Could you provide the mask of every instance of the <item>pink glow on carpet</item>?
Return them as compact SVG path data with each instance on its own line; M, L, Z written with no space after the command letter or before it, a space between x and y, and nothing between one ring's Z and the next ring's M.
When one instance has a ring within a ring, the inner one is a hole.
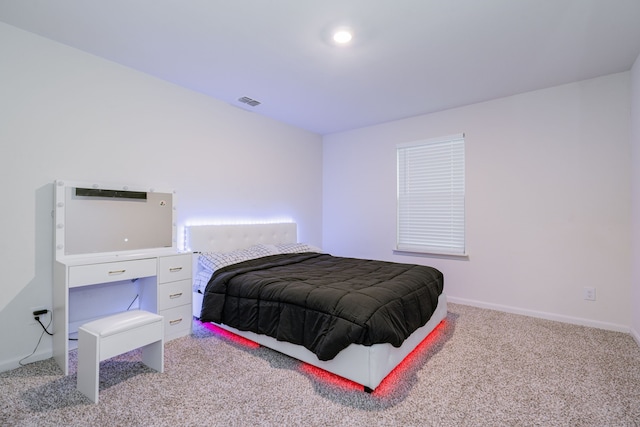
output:
M239 344L248 348L256 349L260 347L260 344L250 340L228 331L214 324L206 322L201 322L202 326L209 330L217 335L221 336L237 344Z
M405 359L388 374L373 392L374 395L382 397L394 394L396 388L404 375L408 372L417 368L424 360L425 353L442 334L445 327L445 320L443 320L434 329ZM341 389L362 391L364 386L306 363L302 363L300 369L303 372L311 375L319 380Z
M434 329L405 359L388 374L373 392L372 394L378 397L383 397L393 395L398 384L406 373L416 369L424 360L425 353L441 336L444 331L446 320L442 320ZM301 362L299 370L304 373L309 375L318 380L340 389L348 391L350 390L362 392L363 386L352 381L307 363ZM227 339L233 342L251 349L256 349L260 347L260 344L230 332L211 323L201 322L202 326L214 333Z

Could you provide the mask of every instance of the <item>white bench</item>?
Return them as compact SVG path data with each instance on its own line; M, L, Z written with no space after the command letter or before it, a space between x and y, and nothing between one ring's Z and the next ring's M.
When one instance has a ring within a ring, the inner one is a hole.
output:
M162 316L142 310L132 310L106 317L84 324L78 329L77 389L94 402L98 403L99 381L99 362L130 351L142 347L142 360L144 364L159 372L164 372L164 321Z

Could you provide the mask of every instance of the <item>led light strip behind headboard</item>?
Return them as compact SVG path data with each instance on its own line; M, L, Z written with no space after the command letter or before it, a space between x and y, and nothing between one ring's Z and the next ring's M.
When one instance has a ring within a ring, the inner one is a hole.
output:
M185 227L185 234L186 240L185 247L192 251L205 252L228 252L261 243L266 244L297 243L297 224L292 223L239 224L203 225Z

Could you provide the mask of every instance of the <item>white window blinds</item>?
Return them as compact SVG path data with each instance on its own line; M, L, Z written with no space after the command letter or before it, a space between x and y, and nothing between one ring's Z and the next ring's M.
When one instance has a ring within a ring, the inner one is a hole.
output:
M465 255L465 218L464 199L465 193L464 134L397 145L397 250L427 253L457 255Z

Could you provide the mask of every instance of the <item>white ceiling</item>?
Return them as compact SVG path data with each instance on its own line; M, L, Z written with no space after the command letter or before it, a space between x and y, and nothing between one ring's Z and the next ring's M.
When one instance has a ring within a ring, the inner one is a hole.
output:
M640 53L640 0L108 0L0 0L1 21L266 116L321 134L342 131L604 75L629 70ZM336 47L326 37L332 26L346 24L354 28L354 41L350 47ZM252 108L236 100L245 95L263 104Z

